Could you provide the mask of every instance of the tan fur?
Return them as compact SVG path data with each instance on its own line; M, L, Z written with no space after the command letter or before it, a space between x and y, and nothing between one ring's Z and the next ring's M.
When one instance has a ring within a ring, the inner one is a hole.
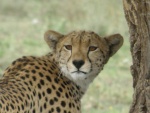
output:
M60 113L81 113L81 101L80 103L81 98L87 89L89 85L102 69L103 69L104 65L112 55L116 53L121 46L123 42L122 36L118 34L109 36L104 38L102 38L93 32L81 31L75 31L70 33L66 35L63 35L54 31L47 31L44 36L44 38L47 43L52 51L52 52L46 55L41 57L37 57L29 56L20 58L14 61L5 71L2 78L0 80L0 113Z
M69 78L69 79L73 81L83 89L85 92L88 86L103 68L104 65L113 54L115 54L122 45L123 43L123 39L121 35L120 34L116 34L108 36L103 38L96 34L96 33L88 31L75 31L70 33L66 35L63 35L59 33L56 33L56 35L52 34L55 32L51 31L47 31L45 37L46 40L50 40L46 42L49 44L50 48L52 44L48 42L52 42L51 40L57 39L54 41L56 41L54 48L52 48L55 53L57 56L57 60L59 63L61 69L65 76ZM75 61L84 61L84 65L78 70L73 63ZM67 50L64 45L68 45L72 46L72 50ZM94 46L98 48L94 51L89 51L89 48ZM87 74L85 74L81 72L85 72ZM75 72L77 73L74 72L77 71L79 72Z

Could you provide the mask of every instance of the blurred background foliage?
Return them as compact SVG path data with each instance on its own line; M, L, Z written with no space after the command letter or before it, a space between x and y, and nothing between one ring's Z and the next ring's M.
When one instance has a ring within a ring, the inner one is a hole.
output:
M83 113L127 113L129 109L131 103L132 97L132 79L129 68L132 62L130 56L129 41L128 37L129 37L127 24L125 20L123 8L121 0L59 0L1 0L0 7L0 75L2 75L4 69L15 59L24 55L33 55L38 56L43 55L49 52L49 49L47 45L44 41L43 36L44 32L49 29L55 30L64 34L74 30L90 30L94 31L100 35L103 36L109 35L115 33L119 33L123 35L125 41L123 46L116 55L112 57L101 73L94 81L90 86L86 94L82 100L82 109Z

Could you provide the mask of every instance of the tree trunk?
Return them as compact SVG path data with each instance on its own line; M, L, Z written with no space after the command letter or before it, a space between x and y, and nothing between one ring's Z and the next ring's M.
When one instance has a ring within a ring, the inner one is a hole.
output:
M131 51L132 56L133 64L131 67L131 73L133 77L133 89L134 87L133 101L129 113L150 113L150 0L123 0L124 9L125 15L129 28L130 37Z

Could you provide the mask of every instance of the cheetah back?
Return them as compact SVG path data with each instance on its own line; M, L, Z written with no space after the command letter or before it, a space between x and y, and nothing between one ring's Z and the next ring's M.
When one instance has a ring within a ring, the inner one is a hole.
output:
M60 71L56 63L55 64L51 56L46 56L42 57L23 57L13 62L11 66L5 70L5 72L1 80L0 81L0 113L18 113L22 112L27 113L36 113L45 112L43 113L60 112L69 113L76 112L80 112L80 99L83 93L79 90L81 89L71 81L65 77L61 75Z

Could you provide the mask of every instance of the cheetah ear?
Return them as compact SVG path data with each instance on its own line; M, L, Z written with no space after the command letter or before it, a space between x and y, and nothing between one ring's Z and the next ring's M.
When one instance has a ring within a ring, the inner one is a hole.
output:
M52 51L56 49L56 45L58 41L62 36L63 38L63 35L55 31L49 30L45 32L44 37L44 38L46 42L50 48L51 50L52 48Z
M110 57L114 55L120 48L123 44L123 37L119 34L113 34L115 35L111 35L103 38L107 41L106 42L109 46L109 53Z

